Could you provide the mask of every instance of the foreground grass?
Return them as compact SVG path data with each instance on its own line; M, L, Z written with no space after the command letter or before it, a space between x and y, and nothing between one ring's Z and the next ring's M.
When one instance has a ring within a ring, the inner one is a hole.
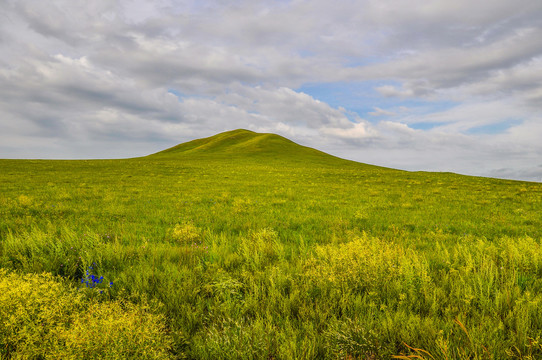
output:
M0 160L0 266L18 277L45 272L62 277L54 281L80 288L87 268L94 263L97 272L116 284L105 294L93 294L89 301L112 306L119 302L144 307L148 299L162 304L145 311L156 318L165 340L155 343L159 351L166 350L171 357L200 359L295 358L389 358L393 355L416 355L436 359L537 358L542 356L542 246L542 184L468 177L444 173L409 173L338 160L313 153L280 157L259 154L225 157L209 155L174 156L167 152L153 157L126 160L60 161ZM14 331L2 329L0 351L15 354L19 345L8 339Z
M68 286L61 279L56 279L49 274L32 274L20 275L0 269L0 331L2 346L0 353L2 357L52 359L113 359L126 358L149 359L170 359L171 338L167 336L161 316L148 311L149 307L145 304L136 305L122 300L100 301Z

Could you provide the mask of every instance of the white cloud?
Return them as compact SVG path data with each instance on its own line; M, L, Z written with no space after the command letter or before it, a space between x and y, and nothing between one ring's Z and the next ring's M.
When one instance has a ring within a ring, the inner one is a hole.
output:
M394 112L382 109L378 107L374 107L374 111L373 112L369 112L369 115L374 116L393 116L397 114Z
M389 85L382 85L384 86L380 86L375 89L377 91L382 95L386 97L410 97L414 96L414 91L411 89L399 89L395 86Z
M434 169L486 174L537 174L535 155L540 153L542 87L542 4L531 0L479 2L466 1L376 0L330 2L323 0L279 2L242 0L234 3L216 1L168 0L30 1L7 0L0 5L0 156L61 157L128 156L136 143L138 151L155 150L192 138L238 127L277 132L309 145L382 165L429 170ZM296 91L304 84L334 83L337 87L348 82L367 83L375 94L364 93L360 108L372 121L365 120L331 95ZM475 129L494 129L484 135Z
M378 136L378 132L367 123L365 122L353 123L350 127L324 127L320 130L322 134L326 135L330 135L336 137L344 139L350 139L361 140Z

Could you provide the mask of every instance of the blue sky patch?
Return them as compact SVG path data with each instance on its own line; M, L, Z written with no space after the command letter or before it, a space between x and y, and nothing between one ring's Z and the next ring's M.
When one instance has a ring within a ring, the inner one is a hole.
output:
M521 120L512 119L497 123L491 124L474 127L470 129L465 133L475 135L490 135L499 134L504 132L512 127L522 124Z
M431 101L420 99L403 99L396 97L386 97L382 95L375 89L380 86L389 85L397 87L401 87L400 82L390 81L367 81L363 82L343 82L321 83L308 83L294 90L310 95L310 96L324 102L335 108L342 107L349 111L357 113L361 117L367 120L377 122L383 118L375 116L370 114L377 108L396 113L398 116L403 115L426 114L444 111L452 108L458 104L451 101ZM404 113L405 110L412 110L408 113Z

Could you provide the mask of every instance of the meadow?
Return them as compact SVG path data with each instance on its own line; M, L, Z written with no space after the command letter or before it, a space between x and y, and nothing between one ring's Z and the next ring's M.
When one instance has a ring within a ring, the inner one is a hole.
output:
M295 144L283 138L239 130L188 143L148 157L118 160L0 160L0 329L0 358L23 358L274 359L388 359L393 358L452 359L542 359L542 184L465 176L449 173L406 172L343 160Z

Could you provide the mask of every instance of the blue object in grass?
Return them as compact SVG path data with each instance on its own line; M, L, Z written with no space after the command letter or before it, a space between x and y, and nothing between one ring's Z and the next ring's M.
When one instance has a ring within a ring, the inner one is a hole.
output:
M86 285L85 286L88 288L97 288L95 287L103 283L104 279L103 275L99 277L93 274L92 273L92 272L94 268L93 266L89 266L86 272L86 276L85 276L81 278L81 283ZM113 281L109 282L109 287L110 289L113 285ZM104 290L100 290L100 294L102 294Z

